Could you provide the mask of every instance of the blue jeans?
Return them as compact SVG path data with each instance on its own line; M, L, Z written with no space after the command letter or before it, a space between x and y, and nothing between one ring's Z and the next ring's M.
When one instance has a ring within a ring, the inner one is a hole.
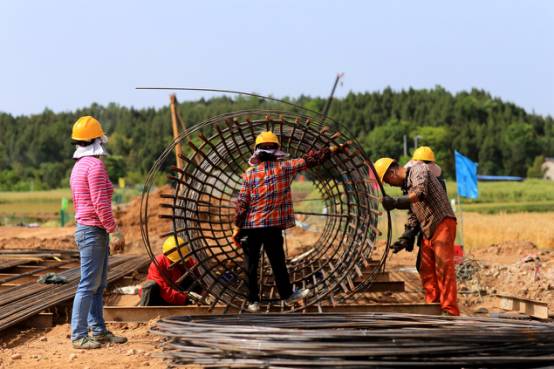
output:
M103 315L103 292L107 285L108 258L109 252L109 235L104 229L97 227L77 224L77 228L75 234L75 239L80 252L80 280L73 303L71 323L71 339L76 340L87 336L89 327L94 335L98 335L106 331Z

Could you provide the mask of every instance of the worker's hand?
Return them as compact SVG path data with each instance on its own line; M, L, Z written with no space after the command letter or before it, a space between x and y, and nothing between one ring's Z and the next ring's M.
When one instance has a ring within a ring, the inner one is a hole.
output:
M334 154L346 152L348 152L348 148L351 143L352 142L348 141L345 143L337 145L339 146L333 145L331 145L330 148L331 153Z
M417 235L419 232L419 227L415 228L406 227L404 232L399 238L392 246L393 253L397 253L404 249L407 251L412 252Z
M395 254L402 250L407 248L407 243L405 239L400 239L393 243L392 248L393 251L391 251Z
M203 302L208 305L212 305L214 301L214 299L210 294L206 294L203 298Z
M234 227L232 238L232 241L236 248L241 248L241 245L239 240L240 234L241 229L237 227Z
M205 292L202 295L192 291L191 291L187 293L189 297L193 302L201 304L210 305L213 303L213 299L210 295Z
M125 244L125 239L123 234L118 230L117 231L111 234L110 237L110 252L113 254L123 253L124 252Z
M408 196L394 197L390 197L392 196L385 195L382 200L382 204L384 209L388 211L390 211L394 209L401 209L405 210L410 209L410 205L411 203Z
M199 294L195 292L191 291L188 292L188 296L193 302L198 303L200 303L202 300L202 296Z

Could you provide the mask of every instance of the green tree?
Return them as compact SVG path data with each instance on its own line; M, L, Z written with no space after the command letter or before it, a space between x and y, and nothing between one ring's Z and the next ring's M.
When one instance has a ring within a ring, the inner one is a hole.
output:
M534 158L532 165L528 167L527 172L527 177L530 178L543 178L544 176L545 171L542 166L545 160L544 156L540 155Z

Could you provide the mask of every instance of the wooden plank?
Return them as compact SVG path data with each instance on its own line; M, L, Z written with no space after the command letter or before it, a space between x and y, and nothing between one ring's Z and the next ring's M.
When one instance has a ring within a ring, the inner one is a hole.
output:
M216 305L212 311L209 310L209 306L150 306L146 307L138 306L104 306L104 317L106 321L117 322L145 322L155 319L178 315L219 315L224 313L225 305ZM335 307L321 305L322 313L351 313L374 312L389 312L434 315L441 315L441 309L439 304L376 304L354 305L339 304ZM305 309L305 312L314 313L319 313L318 306L310 306ZM229 309L228 314L236 314L239 312L235 309ZM277 310L272 310L269 312L280 312Z
M53 327L54 314L49 312L42 312L26 320L21 323L22 326L30 328L45 329Z
M358 283L362 282L367 278L374 275L375 281L382 282L390 281L391 277L389 272L383 271L385 272L380 272L376 274L375 274L371 272L363 272L363 277L356 277L354 281Z
M358 292L405 292L405 285L404 281L377 281L374 282L366 288Z
M517 312L541 319L549 319L548 304L543 302L527 299L512 296L502 295L496 295L497 301L497 307L504 310L513 311Z

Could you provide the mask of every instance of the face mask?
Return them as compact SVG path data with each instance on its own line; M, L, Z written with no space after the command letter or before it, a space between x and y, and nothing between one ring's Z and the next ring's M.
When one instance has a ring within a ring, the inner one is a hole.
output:
M108 141L108 139L104 134L102 137L95 139L93 143L87 146L80 146L78 144L72 158L77 159L87 156L107 156L108 152L105 147L105 145Z
M263 149L257 148L252 155L249 160L249 165L253 166L258 164L263 161L272 160L282 160L289 156L288 154L278 149Z

